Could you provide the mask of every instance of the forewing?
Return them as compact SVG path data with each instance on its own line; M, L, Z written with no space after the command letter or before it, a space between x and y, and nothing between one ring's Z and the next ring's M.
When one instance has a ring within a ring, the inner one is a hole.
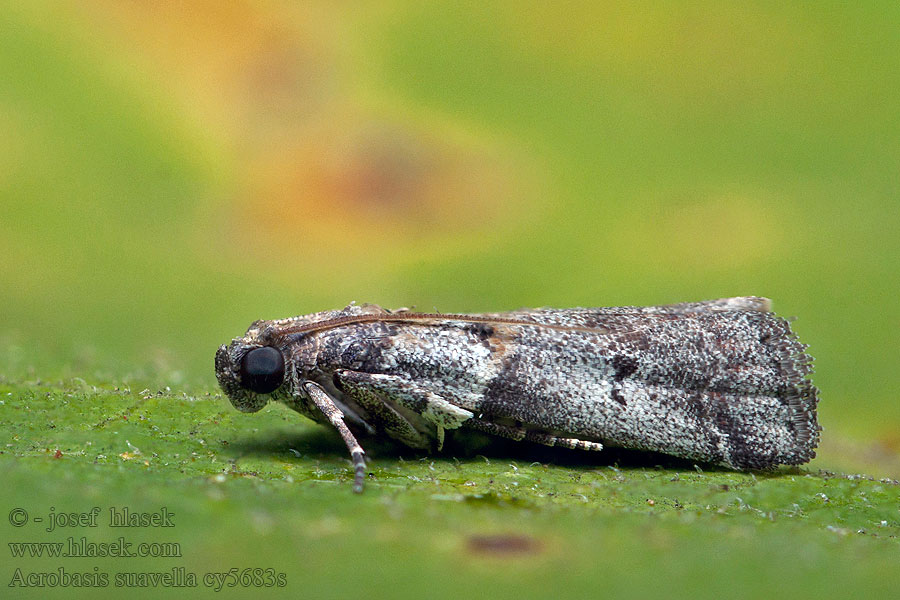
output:
M622 324L635 322L628 317L645 317L651 315L685 315L730 312L735 311L768 312L772 309L769 299L751 296L727 298L707 301L653 306L628 306L562 309L549 308L527 309L497 313L487 313L481 316L502 319L512 319L555 326L564 326L594 328L602 330L621 329Z

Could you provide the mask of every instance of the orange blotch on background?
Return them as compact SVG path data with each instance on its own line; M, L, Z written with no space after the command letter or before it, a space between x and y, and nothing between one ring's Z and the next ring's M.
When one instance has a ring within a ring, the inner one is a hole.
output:
M428 244L454 244L461 241L480 247L521 219L523 200L532 194L518 182L527 180L513 162L485 144L458 143L424 128L416 129L410 123L361 121L349 123L335 117L313 136L301 140L294 147L261 157L253 171L248 201L237 203L234 218L243 224L242 233L248 243L273 241L287 252L338 246L347 252L369 256L413 249L425 256L430 250Z

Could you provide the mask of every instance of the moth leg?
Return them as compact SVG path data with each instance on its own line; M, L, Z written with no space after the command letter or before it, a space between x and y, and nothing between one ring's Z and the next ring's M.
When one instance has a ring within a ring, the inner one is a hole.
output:
M444 429L456 429L473 417L473 413L450 402L437 394L421 387L414 381L393 375L364 373L346 370L340 370L335 373L341 381L347 380L362 388L367 388L417 414L435 426L435 433L440 449L443 439Z
M551 434L528 430L526 428L496 423L480 419L471 419L465 424L469 427L487 433L516 441L525 440L550 446L581 450L599 451L604 448L601 443L573 438L558 437Z
M388 435L394 439L410 447L423 449L428 448L430 444L429 439L381 397L381 393L370 385L366 375L352 371L343 370L335 372L334 377L336 386L371 414Z
M517 441L524 440L528 432L525 428L500 424L480 419L474 418L466 422L466 426L482 432Z
M550 446L589 451L600 451L604 449L602 443L572 438L564 438L555 436L551 434L542 433L534 431L528 431L525 436L526 440Z
M445 439L445 429L440 425L436 425L437 452L439 452L442 450Z
M338 431L348 448L350 452L355 474L353 485L353 491L357 493L362 492L364 483L366 466L365 461L365 452L347 427L343 420L343 414L336 406L324 389L314 382L308 381L303 383L304 389L317 407L329 420Z

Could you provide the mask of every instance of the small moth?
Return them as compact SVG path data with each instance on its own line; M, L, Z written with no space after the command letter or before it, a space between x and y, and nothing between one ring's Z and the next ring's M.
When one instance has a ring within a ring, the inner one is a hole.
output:
M481 314L444 314L389 311L370 303L281 320L255 321L244 335L219 348L214 359L218 382L237 410L255 412L274 399L317 422L332 424L349 448L355 472L354 491L362 491L365 472L365 454L355 436L363 434L388 436L412 448L441 450L447 431L465 427L511 439L584 450L601 450L604 445L654 451L738 469L761 469L781 464L798 465L814 458L820 430L816 419L817 390L809 380L812 361L786 321L770 312L770 300L758 297L740 297L663 306L524 310Z

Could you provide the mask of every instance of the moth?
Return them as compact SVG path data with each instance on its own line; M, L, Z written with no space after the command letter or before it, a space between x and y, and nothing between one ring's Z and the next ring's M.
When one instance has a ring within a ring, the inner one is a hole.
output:
M356 436L382 434L413 448L441 451L447 431L468 428L510 439L591 451L601 450L604 445L659 452L736 469L757 469L805 463L814 457L820 430L816 414L818 392L810 380L812 359L791 329L789 321L772 314L768 298L739 297L660 306L522 310L480 314L446 314L388 310L369 303L287 319L255 321L243 336L218 349L214 363L219 384L237 410L253 413L274 399L318 423L333 425L348 447L354 469L354 491L362 491L366 456Z

